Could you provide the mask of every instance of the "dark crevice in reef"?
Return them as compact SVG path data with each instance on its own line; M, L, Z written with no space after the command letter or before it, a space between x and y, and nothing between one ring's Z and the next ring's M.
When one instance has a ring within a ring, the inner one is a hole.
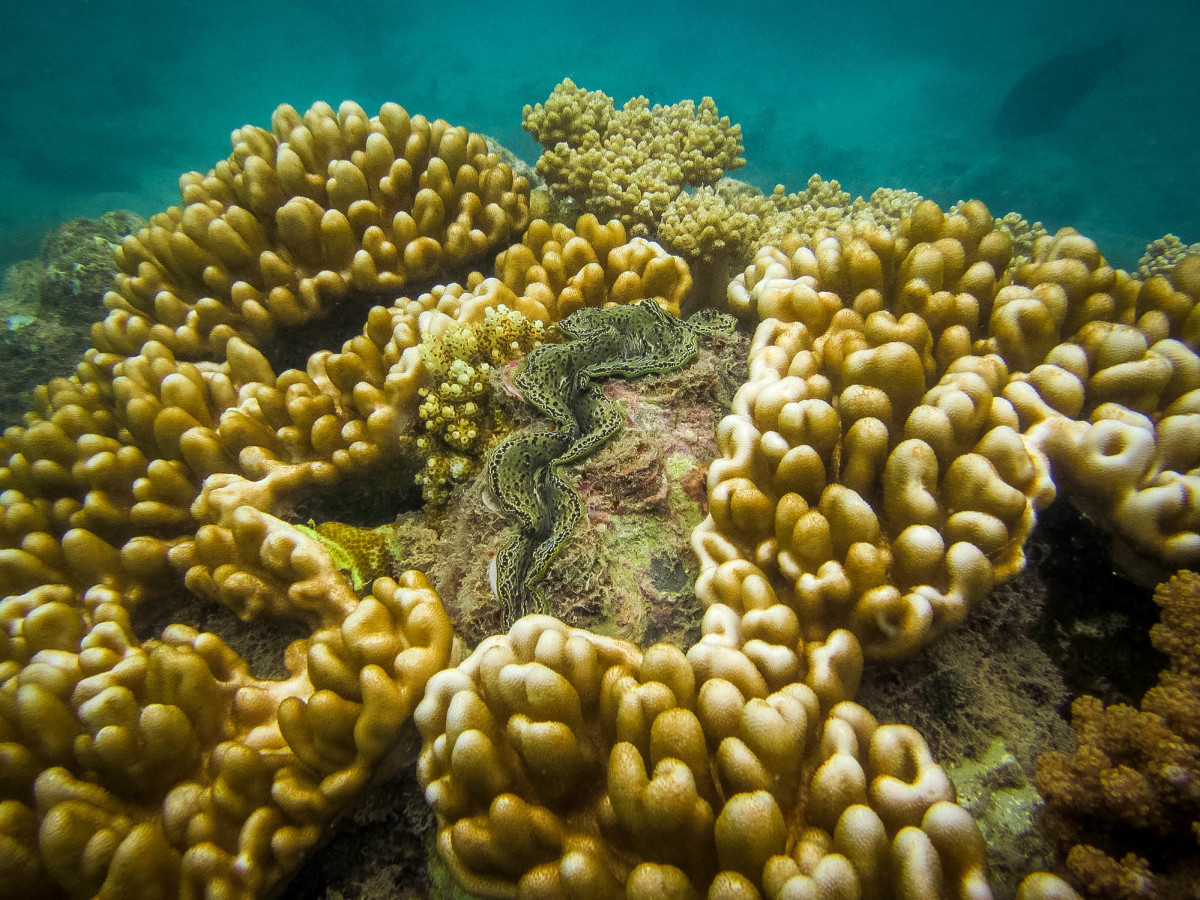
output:
M390 466L366 478L339 482L333 486L315 490L296 503L288 520L306 524L310 519L318 524L333 521L364 528L371 528L394 522L399 514L422 509L421 489L415 481L416 468L414 464Z
M345 342L362 333L370 309L376 305L391 306L397 296L394 292L351 292L327 313L293 328L281 329L269 344L259 348L277 375L291 369L306 371L309 358L321 349L339 352Z
M399 297L415 298L428 291L436 284L465 283L471 271L493 272L495 252L486 258L454 270L447 270L434 280L427 279L411 282L399 291L349 291L327 314L290 329L283 329L268 346L259 348L277 375L289 369L305 371L310 357L322 349L340 352L345 342L362 333L370 310L374 306L391 307Z
M131 624L138 640L159 639L164 629L173 624L183 624L202 632L214 633L249 665L252 676L261 680L281 680L289 677L284 661L284 651L292 641L310 636L312 629L303 623L290 621L243 621L228 607L218 602L201 599L182 587L141 604L131 613Z
M278 900L342 900L353 897L359 900L426 900L433 885L429 865L434 820L416 776L415 765L406 765L364 793L362 799L336 824L328 841L320 851L309 858L278 896ZM411 725L406 739L416 743L405 749L414 751L419 740Z
M1111 537L1062 497L1039 514L1038 523L1026 548L1030 572L1044 584L1047 598L1041 619L1031 635L1061 670L1070 694L1061 713L1068 718L1071 699L1083 694L1095 695L1107 704L1125 703L1136 707L1145 691L1155 684L1167 658L1153 649L1149 639L1149 628L1158 621L1159 611L1153 600L1153 589L1136 584L1114 571Z

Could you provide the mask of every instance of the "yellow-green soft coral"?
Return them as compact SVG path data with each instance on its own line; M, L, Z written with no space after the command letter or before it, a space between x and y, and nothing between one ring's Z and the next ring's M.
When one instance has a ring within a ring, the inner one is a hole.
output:
M426 464L416 477L426 503L437 506L445 503L453 486L469 479L478 471L483 454L507 433L510 427L498 408L491 403L490 371L522 357L541 343L544 336L543 324L505 306L486 309L484 323L452 323L441 335L427 337L420 349L433 386L418 389L422 400L418 412L425 432L414 442Z
M391 524L372 529L358 527L335 521L328 521L317 524L311 520L307 526L298 524L294 527L316 540L327 550L336 568L344 574L355 592L359 593L377 578L392 574L392 570L399 559L399 550L395 542Z

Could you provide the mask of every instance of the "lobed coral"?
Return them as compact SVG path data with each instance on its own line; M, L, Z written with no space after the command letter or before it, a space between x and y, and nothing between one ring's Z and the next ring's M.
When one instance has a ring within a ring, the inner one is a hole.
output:
M338 567L339 547L364 580L376 544L349 530L314 538L285 521L314 492L389 482L416 456L415 433L440 363L420 347L484 324L502 307L547 326L579 310L631 305L664 321L687 307L693 277L685 261L640 236L685 185L707 185L740 162L739 132L710 105L623 109L565 82L556 100L526 114L532 131L555 144L546 167L564 190L583 192L582 164L599 173L593 196L628 204L628 225L585 215L573 227L528 219L528 187L474 134L385 105L374 118L353 104L277 110L270 130L240 128L228 160L180 180L184 202L123 243L111 310L74 375L39 389L33 411L0 441L0 622L0 886L32 895L263 897L278 887L383 762L420 695L421 776L440 822L438 848L466 887L499 896L989 896L984 841L916 731L879 724L852 701L864 657L903 656L954 625L994 582L1017 570L1034 515L1059 486L1094 497L1091 511L1137 552L1171 566L1196 557L1194 416L1200 259L1142 283L1107 266L1093 243L1068 230L1035 241L1029 262L1012 267L1012 241L977 201L950 213L920 202L893 227L845 222L763 248L728 290L730 307L758 325L746 383L717 433L723 456L709 469L709 519L695 531L704 619L694 647L645 649L532 616L484 642L461 664L449 617L421 574L377 578L360 600ZM223 603L244 618L298 619L310 632L288 649L288 679L261 681L217 638L180 625L138 642L129 611L179 590L179 580L194 595ZM354 296L390 295L339 350L316 350L300 369L277 372L268 354L292 330ZM492 270L390 301L404 284L452 271L503 247ZM1023 900L1076 896L1062 881L1039 873L1022 884Z
M710 468L710 515L692 541L704 567L696 590L709 603L723 599L729 577L746 569L764 574L799 615L806 638L816 640L842 626L856 633L871 658L904 656L961 621L972 604L1023 564L1022 548L1038 510L1065 486L1129 545L1171 567L1200 557L1195 446L1181 436L1192 426L1200 375L1189 317L1199 295L1182 263L1174 284L1160 278L1141 284L1107 266L1092 242L1068 229L1037 242L1032 261L1018 268L1012 285L1001 279L1011 260L1012 242L977 200L948 216L927 200L892 233L867 225L850 225L764 250L728 290L732 308L761 318L751 353L751 375L718 432L724 456Z
M395 293L410 281L477 259L527 226L529 185L488 152L485 138L439 120L431 122L389 102L373 117L348 100L336 110L318 102L302 116L289 105L280 106L272 116L271 131L249 125L232 133L233 153L206 175L190 172L179 181L183 205L152 217L148 228L123 241L116 259L124 273L104 300L112 311L92 336L101 351L131 355L152 339L186 359L221 353L235 334L256 347L271 339L280 326L293 326L324 315L350 291Z
M712 626L688 654L663 643L643 652L624 642L569 628L549 617L531 616L516 623L508 635L487 639L460 667L435 675L416 715L424 739L419 771L440 824L437 846L462 885L479 896L700 897L872 896L914 898L986 895L986 849L971 817L953 803L954 790L914 730L901 726L878 726L871 714L850 702L863 662L853 636L838 631L824 645L806 644L798 667L785 673L742 651L733 635ZM775 607L747 620L747 642L789 654L799 638L796 624Z
M1037 787L1045 797L1053 834L1065 853L1068 870L1089 896L1112 898L1193 896L1200 870L1196 860L1195 841L1200 829L1200 575L1184 571L1158 587L1154 599L1162 609L1161 621L1151 629L1151 642L1169 660L1156 686L1146 693L1138 710L1122 704L1106 707L1094 697L1082 696L1072 705L1072 723L1079 740L1075 754L1048 753L1038 759ZM1136 848L1117 859L1119 849Z

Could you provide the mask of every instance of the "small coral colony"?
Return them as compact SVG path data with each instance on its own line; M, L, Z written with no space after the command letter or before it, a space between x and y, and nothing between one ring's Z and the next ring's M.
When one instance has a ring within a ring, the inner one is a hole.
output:
M120 242L105 315L73 373L41 386L23 423L4 432L0 484L0 895L53 898L255 898L275 895L382 770L410 719L422 737L416 772L437 823L431 852L462 889L485 898L973 898L994 897L987 842L918 731L879 720L855 701L863 665L907 658L955 629L998 583L1019 572L1036 515L1061 491L1111 534L1120 557L1157 576L1162 618L1150 637L1170 662L1138 710L1076 701L1077 754L1046 754L1036 776L1061 855L1015 888L1021 899L1194 896L1200 750L1200 580L1182 570L1200 565L1200 258L1170 239L1153 244L1138 274L1111 268L1094 242L1068 228L1055 234L972 200L946 210L907 191L880 190L864 201L815 176L803 192L764 194L725 175L743 164L740 128L703 103L623 105L566 81L523 119L544 150L532 173L482 136L387 103L373 116L354 103L277 109L269 126L235 130L229 158L180 178L181 201ZM701 619L692 645L649 644L571 624L571 598L547 578L588 515L574 472L619 434L626 416L606 386L683 368L736 325L748 339L748 375L718 423L702 519L692 533ZM466 497L480 498L495 527L475 555L491 575L503 628L469 648L456 634L454 588L410 568L386 518L368 528L296 515L312 497L382 484L400 471L418 489L430 528ZM306 632L286 648L286 677L263 678L218 636L178 623L141 638L135 614L182 595L223 604L244 619L296 619ZM354 335L286 366L281 351L312 322L362 313Z

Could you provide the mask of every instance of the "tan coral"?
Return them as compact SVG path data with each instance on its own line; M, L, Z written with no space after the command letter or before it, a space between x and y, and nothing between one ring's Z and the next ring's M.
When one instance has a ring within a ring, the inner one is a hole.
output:
M892 233L870 225L849 225L764 250L728 290L734 310L762 318L751 353L750 373L718 435L724 457L710 468L710 515L692 539L704 565L697 591L707 603L722 602L724 571L750 565L763 572L799 617L805 638L817 641L838 626L854 630L870 657L905 655L953 625L999 580L1017 572L1036 511L1054 496L1054 481L1081 493L1119 534L1143 553L1173 565L1200 555L1193 474L1199 460L1189 438L1190 397L1200 366L1186 339L1194 305L1190 264L1182 266L1175 287L1164 280L1144 286L1107 265L1092 242L1069 229L1040 240L1010 285L1003 280L1013 246L982 204L972 201L950 216L923 202Z
M878 724L867 711L845 699L856 686L862 658L851 635L837 632L826 646L804 645L785 616L773 626L766 620L745 648L715 621L706 622L706 638L687 654L664 644L642 651L627 643L570 628L545 616L522 618L507 635L487 639L462 666L435 676L416 716L425 741L419 771L440 824L438 847L461 884L480 896L605 897L791 897L820 889L884 897L991 896L986 881L986 850L972 818L954 804L954 789L914 730ZM771 687L776 675L747 654L754 643L802 649L805 660L781 686Z
M523 230L528 221L529 185L488 152L485 138L444 122L410 115L397 104L385 104L374 118L349 100L336 109L320 102L302 115L286 104L275 110L270 131L249 125L233 133L233 154L206 174L188 173L179 180L183 204L151 218L149 226L124 241L116 256L123 273L105 301L112 312L93 332L97 348L131 355L150 339L189 359L221 352L234 334L255 346L269 340L280 326L295 325L324 315L350 292L397 292L413 278L427 278L443 267L470 262Z
M569 198L602 220L619 219L635 236L652 235L654 226L668 205L686 185L696 187L716 182L724 171L743 166L740 126L732 125L727 117L720 117L712 98L651 107L645 97L632 98L618 111L610 98L600 92L586 92L566 78L545 102L523 108L523 125L544 148L536 169L555 192Z
M136 641L120 594L97 586L87 592L87 612L76 614L74 636L53 650L38 647L51 609L61 618L71 606L45 597L50 606L19 595L0 602L1 614L26 663L19 679L5 679L2 724L4 756L22 758L22 786L6 783L7 821L38 821L41 834L5 832L0 844L0 885L38 891L57 883L73 896L191 896L218 890L228 897L260 897L292 870L335 814L362 788L421 694L426 679L450 660L452 631L439 602L419 573L377 581L372 595L353 609L338 575L303 547L308 539L280 523L262 551L277 577L296 582L295 591L329 597L323 625L288 649L289 679L276 682L255 680L239 658L217 638L177 624L166 629L160 640ZM255 527L253 515L240 514L240 529ZM12 797L32 796L32 807Z

